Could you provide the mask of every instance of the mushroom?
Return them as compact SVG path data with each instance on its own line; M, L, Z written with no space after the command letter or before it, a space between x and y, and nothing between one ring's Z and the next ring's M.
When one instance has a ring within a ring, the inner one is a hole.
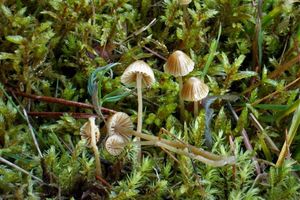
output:
M124 72L121 77L121 82L126 85L131 86L136 86L137 90L138 100L138 117L137 128L137 132L141 132L142 130L142 108L143 110L142 101L142 87L148 87L152 85L155 81L154 73L153 72L149 65L143 61L139 60L138 60L129 65ZM141 161L141 147L139 143L138 145L138 163L142 162ZM137 141L141 141L139 137L137 137Z
M207 85L199 79L195 77L192 77L188 79L183 86L181 93L182 100L183 99L187 101L193 101L194 103L194 116L196 117L198 114L198 103L208 95L209 89Z
M133 124L129 116L125 113L121 112L118 112L114 114L108 119L106 126L107 126L107 131L109 135L109 136L114 135L120 135L126 138L126 140L130 140L131 139L131 135L128 134L121 130L127 129L125 130L133 130Z
M102 175L101 164L99 157L99 153L98 148L96 143L99 141L100 136L100 132L98 127L96 126L95 121L95 117L90 117L88 122L87 122L82 126L80 130L80 134L82 139L86 139L89 147L92 147L95 157L96 167L96 176L100 176Z
M166 63L164 67L165 67L165 72L170 74L174 76L174 77L178 77L179 87L179 95L181 92L183 84L182 77L183 76L184 76L191 72L194 68L194 63L188 55L187 55L183 52L179 50L178 50L174 52L168 57L168 58ZM180 116L181 120L183 120L184 112L184 103L182 98L180 94L179 96L180 108Z
M126 140L123 136L115 134L108 137L105 143L105 147L106 149L111 155L116 156L120 154L123 150L128 142Z

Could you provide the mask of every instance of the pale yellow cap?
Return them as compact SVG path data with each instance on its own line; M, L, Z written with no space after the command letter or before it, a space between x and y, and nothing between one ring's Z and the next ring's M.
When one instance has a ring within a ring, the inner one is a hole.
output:
M106 149L111 155L116 156L120 154L124 149L126 145L128 142L123 136L119 135L112 135L108 137L105 143L105 147Z
M190 77L184 84L181 93L181 97L186 101L198 101L205 98L208 94L209 93L209 89L207 85L199 79L194 77Z
M125 113L121 112L118 112L114 114L108 119L106 126L107 126L107 131L109 135L115 135L113 134L121 135L125 137L129 140L131 137L131 135L126 134L122 129L128 130L133 130L133 124L129 116Z
M174 76L175 77L188 75L191 71L193 71L195 65L191 58L183 52L179 50L178 50L174 52L168 57L168 58L166 63L164 67L165 67L165 72L170 74Z
M121 77L121 82L126 85L133 86L137 85L136 84L136 82L137 74L140 73L143 75L142 82L143 87L148 87L154 83L155 81L155 79L153 71L149 65L143 61L142 60L138 60L134 62L127 67Z

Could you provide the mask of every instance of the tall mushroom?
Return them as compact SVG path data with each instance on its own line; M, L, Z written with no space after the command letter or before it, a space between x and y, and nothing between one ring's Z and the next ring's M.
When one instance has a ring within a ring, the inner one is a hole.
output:
M136 86L137 90L138 98L138 115L137 128L137 132L141 132L142 130L142 108L143 110L142 101L142 88L151 86L155 81L154 73L153 72L149 65L143 61L139 60L138 60L129 65L126 69L121 77L121 82L126 85L131 86ZM141 161L141 147L139 143L138 145L138 163L142 162ZM138 136L137 141L140 141L140 138Z
M192 77L188 79L183 86L181 93L181 96L183 100L189 101L193 101L194 103L194 116L196 117L198 114L198 107L199 101L200 101L206 97L208 95L209 89L207 85L199 79L195 77Z
M184 111L184 102L180 94L182 89L183 84L182 77L186 75L191 72L194 68L194 63L188 55L187 55L183 52L179 50L178 50L174 52L169 56L165 65L165 72L170 74L174 76L174 77L178 77L179 87L179 93L180 111L180 115L181 121L183 121Z
M100 161L98 148L96 143L99 141L100 136L100 132L98 127L96 126L95 121L95 117L90 117L88 122L87 122L81 127L80 132L81 138L87 140L87 145L90 147L92 147L95 157L96 167L96 176L102 176L101 163Z

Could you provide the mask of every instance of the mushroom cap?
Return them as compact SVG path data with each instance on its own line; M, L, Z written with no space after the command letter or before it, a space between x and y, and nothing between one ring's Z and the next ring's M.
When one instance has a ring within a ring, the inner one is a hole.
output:
M124 149L128 142L127 141L123 136L119 135L112 135L108 137L105 143L105 147L106 149L111 155L116 156L120 154Z
M107 131L109 135L121 135L127 139L130 140L131 136L123 132L122 129L128 129L133 130L133 124L130 118L126 113L121 112L117 112L114 114L108 119L107 124Z
M184 76L191 72L194 68L195 63L194 63L190 57L183 52L179 50L178 50L174 52L168 57L168 58L166 63L164 67L165 67L165 72L170 74L174 76L174 77L183 76Z
M193 1L191 0L179 0L179 4L182 5L187 5Z
M95 132L96 140L96 144L99 141L100 137L100 132L98 127L96 126L95 121L95 117L90 117L88 122L85 123L80 129L81 140L82 139L86 139L87 141L87 145L90 146L91 146L91 132L93 131Z
M126 85L131 86L135 86L136 84L137 75L138 73L142 74L142 86L144 87L148 87L154 83L155 81L155 79L153 71L149 65L145 62L141 60L137 60L128 66L123 73L121 77L121 82Z
M187 101L198 101L205 98L208 94L209 93L209 89L207 85L204 82L197 78L193 77L190 77L184 84L181 93L182 98Z

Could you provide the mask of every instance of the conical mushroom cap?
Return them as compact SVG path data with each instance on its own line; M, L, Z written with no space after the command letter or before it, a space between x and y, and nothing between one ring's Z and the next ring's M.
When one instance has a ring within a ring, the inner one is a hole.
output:
M117 112L110 117L107 122L107 130L109 135L121 135L125 137L126 139L130 140L131 136L131 135L126 134L122 129L131 130L133 130L133 124L129 116L125 113L121 112Z
M174 52L169 56L165 65L165 72L170 74L174 76L174 77L183 76L184 76L193 71L194 67L194 63L190 57L183 52L178 50Z
M187 4L191 3L192 0L179 0L179 4L182 5L189 5Z
M198 101L204 98L208 95L209 91L209 89L207 85L199 79L194 77L190 77L184 84L181 93L182 98L186 101Z
M120 154L124 149L127 143L128 143L124 137L120 135L112 135L108 137L105 143L105 147L106 149L111 155L116 156Z
M137 74L140 73L143 75L142 82L142 86L144 87L148 87L152 85L155 81L155 79L153 71L149 65L143 61L139 60L138 60L134 62L127 67L121 77L121 82L126 85L131 86L135 86L136 84Z

